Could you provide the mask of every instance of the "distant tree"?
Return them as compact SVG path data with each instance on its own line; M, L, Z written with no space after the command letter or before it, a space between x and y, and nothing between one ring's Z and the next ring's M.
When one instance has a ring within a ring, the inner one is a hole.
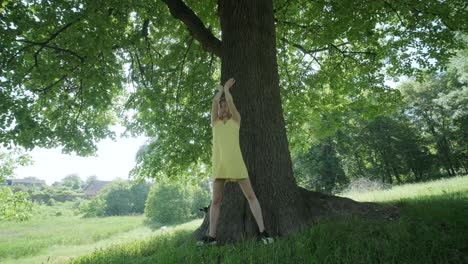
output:
M20 149L16 148L8 151L0 151L0 183L2 183L8 178L14 178L14 171L17 167L30 165L34 163L31 156Z
M114 188L108 192L105 196L105 201L106 205L104 210L105 214L109 216L116 215L129 215L132 211L132 205L131 194L129 189L119 185L119 186L114 185Z
M20 149L14 149L9 151L0 151L0 220L13 220L22 221L27 220L31 217L32 203L27 192L20 190L13 192L13 190L7 187L1 186L7 178L14 178L14 171L17 167L29 165L33 163L31 156L25 153Z
M342 167L340 160L337 156L336 145L333 138L330 137L323 140L318 144L311 147L307 153L300 155L294 159L294 168L295 176L298 181L298 184L308 189L314 190L326 193L332 193L333 190L344 186L348 181Z
M96 197L85 203L81 206L80 210L86 217L101 216L123 215L138 214L143 214L146 200L150 187L150 185L146 183L135 183L119 180L107 185L100 191Z
M88 176L83 186L82 185L83 189L85 189L93 183L98 180L97 176L95 175L90 175L92 176Z
M182 222L195 218L199 215L199 209L208 205L210 194L196 185L186 185L178 183L161 183L163 184L153 185L146 200L145 211L145 216L154 221L165 224L170 224Z
M468 173L468 151L466 125L468 118L468 87L464 79L466 75L467 63L468 58L458 60L458 68L452 65L447 72L426 75L422 82L407 82L401 85L400 88L407 104L407 112L412 123L420 130L422 135L433 143L433 147L436 151L438 162L445 171L447 175L452 176L456 175L461 172ZM466 64L464 67L462 61Z
M82 216L86 218L93 217L100 217L105 216L105 209L106 205L104 200L99 197L89 200L85 201L79 205L79 212L83 214Z
M132 201L132 211L133 213L142 214L144 213L145 203L151 186L147 183L142 182L144 183L133 184L130 188L130 192Z
M373 163L381 176L383 182L393 183L395 179L397 183L402 184L404 175L408 176L413 172L416 180L421 180L424 173L430 171L431 165L431 156L427 150L422 146L422 142L416 130L401 120L396 120L390 117L383 116L369 123L363 131L361 135L361 142L366 146L374 160Z
M82 188L83 182L79 176L80 175L75 174L71 174L69 175L68 175L61 180L61 185L64 186L65 186L71 189L78 190Z

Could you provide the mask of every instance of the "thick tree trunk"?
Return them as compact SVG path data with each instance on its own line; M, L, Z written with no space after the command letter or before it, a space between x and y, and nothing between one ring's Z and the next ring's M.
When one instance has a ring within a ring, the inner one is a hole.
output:
M301 194L295 183L292 173L292 165L289 151L281 105L278 72L276 58L275 33L272 0L256 1L245 0L241 1L219 1L219 13L222 30L222 82L233 76L236 80L236 84L232 91L236 105L241 115L240 144L244 159L248 169L251 182L262 207L266 229L274 235L284 235L307 225L311 215ZM258 231L256 225L247 202L237 184L227 184L224 194L218 230L218 239L230 241L253 235Z
M273 236L284 236L308 226L319 216L327 215L338 207L344 207L342 202L330 204L331 200L339 200L353 205L358 204L348 199L334 198L321 194L309 192L297 187L292 171L292 166L286 133L279 87L278 67L276 59L275 33L272 0L241 0L237 1L219 0L219 13L222 31L222 82L233 76L237 80L232 92L235 103L241 115L240 145L252 185L261 205L266 228ZM220 243L236 241L254 236L258 230L247 201L244 197L237 183L226 183L217 230L217 238ZM209 225L209 218L205 217L203 224L195 233L196 238L206 233Z

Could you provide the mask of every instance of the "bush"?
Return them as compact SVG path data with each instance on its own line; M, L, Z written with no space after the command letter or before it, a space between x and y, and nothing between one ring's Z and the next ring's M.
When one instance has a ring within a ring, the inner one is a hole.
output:
M73 203L71 207L74 210L79 210L80 206L84 203L85 200L81 198L77 198L77 199L73 201Z
M82 214L83 212L83 217L87 218L90 217L99 217L104 216L105 208L105 202L103 199L99 198L95 198L90 200L89 200L81 204L79 210Z
M46 204L48 206L54 206L56 203L56 201L52 198L48 200Z
M84 194L62 187L43 187L43 188L36 190L29 190L31 197L31 198L34 202L41 203L47 203L50 199L54 199L55 201L60 202L73 201L82 197L83 195Z
M132 184L128 182L121 181L117 181L108 185L104 189L100 191L97 197L92 199L93 203L85 203L85 205L80 207L80 212L85 213L84 217L101 216L124 215L139 214L143 213L146 199L149 191L149 185L145 183L137 184Z
M145 215L152 221L159 222L163 224L173 224L183 222L195 218L199 215L199 208L206 206L209 200L209 194L198 187L185 186L180 184L172 183L166 183L158 186L154 184L149 193L145 208Z
M30 219L33 205L31 201L27 192L18 192L14 193L10 188L6 187L0 187L0 220L4 220L11 221L9 220L18 221L24 221Z
M128 215L132 213L132 204L131 193L129 189L125 186L121 186L117 185L118 186L107 193L103 198L105 202L105 215L111 216L114 215Z
M191 211L193 219L194 218L199 218L204 216L204 213L198 209L204 208L210 204L210 193L205 190L202 189L197 187L193 187L193 199Z
M132 201L132 212L139 214L143 214L144 212L146 199L147 199L150 188L150 185L145 183L141 183L139 184L135 184L131 186L130 190Z

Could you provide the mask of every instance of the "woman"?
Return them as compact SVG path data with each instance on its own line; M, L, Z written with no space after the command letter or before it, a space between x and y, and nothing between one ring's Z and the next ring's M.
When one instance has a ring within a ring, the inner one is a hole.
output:
M248 172L242 157L239 144L239 133L241 118L239 113L234 105L233 98L229 90L236 81L232 78L225 83L224 87L220 85L218 87L219 91L214 97L212 102L211 119L211 124L213 132L213 193L212 202L210 208L210 219L209 234L196 243L199 245L209 245L216 244L216 229L219 216L223 190L226 181L237 182L241 188L248 201L251 210L257 223L260 233L259 240L266 244L272 243L273 239L268 234L265 230L261 208L259 203L250 183L248 176Z

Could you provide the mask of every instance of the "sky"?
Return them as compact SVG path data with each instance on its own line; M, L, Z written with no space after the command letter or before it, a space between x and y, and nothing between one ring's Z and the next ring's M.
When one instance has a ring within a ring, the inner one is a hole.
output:
M103 140L97 143L98 150L96 156L86 157L81 157L74 155L62 154L61 148L48 149L40 148L36 148L28 153L32 156L34 163L33 165L18 168L14 171L16 178L22 178L32 176L45 180L48 185L61 180L66 176L72 174L78 174L83 181L89 176L96 175L99 180L112 180L117 178L128 179L128 175L130 171L135 165L135 156L140 146L144 145L146 137L127 138L117 137L115 141L110 139ZM123 128L113 128L117 132Z

